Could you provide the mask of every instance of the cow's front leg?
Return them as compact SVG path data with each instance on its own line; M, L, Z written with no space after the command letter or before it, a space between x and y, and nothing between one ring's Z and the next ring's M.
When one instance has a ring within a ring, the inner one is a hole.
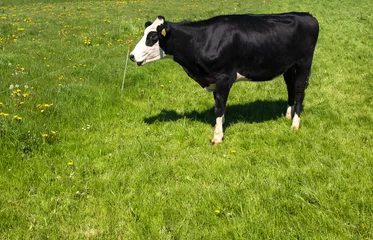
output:
M210 144L215 145L222 142L223 140L224 135L223 130L223 125L225 120L224 116L226 109L226 105L229 92L229 87L226 87L218 92L214 92L215 104L214 110L215 110L216 119L216 123L214 132L214 136Z

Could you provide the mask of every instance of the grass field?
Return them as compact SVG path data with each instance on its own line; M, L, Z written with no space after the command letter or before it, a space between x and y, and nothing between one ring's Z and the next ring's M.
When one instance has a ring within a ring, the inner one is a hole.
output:
M292 239L373 239L373 66L373 4L372 0L311 1L279 0L263 1L152 1L144 0L122 1L50 1L2 0L0 7L0 239ZM126 40L132 40L131 49L142 36L144 22L163 14L168 21L198 20L221 14L246 13L275 13L289 11L306 11L312 13L320 22L320 35L315 54L310 85L306 92L301 130L290 131L291 122L285 118L287 92L282 77L270 82L261 83L241 82L234 85L227 105L224 143L214 147L209 144L214 125L213 97L187 76L179 65L170 60L160 61L141 67L129 62L123 91L121 87L127 52Z

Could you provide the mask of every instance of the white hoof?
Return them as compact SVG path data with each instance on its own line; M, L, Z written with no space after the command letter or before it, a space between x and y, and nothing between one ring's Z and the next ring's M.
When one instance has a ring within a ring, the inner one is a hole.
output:
M293 118L291 129L293 129L298 130L300 127L300 118L296 113Z
M290 120L292 119L292 116L293 112L292 111L293 107L292 106L288 106L286 113L286 118Z
M211 144L214 145L215 145L222 142L224 134L223 133L223 124L225 120L224 115L222 117L218 117L216 120L216 123L214 132L214 136L212 140L211 139Z
M222 139L223 138L216 138L214 137L211 141L211 145L215 146L216 145L223 142Z

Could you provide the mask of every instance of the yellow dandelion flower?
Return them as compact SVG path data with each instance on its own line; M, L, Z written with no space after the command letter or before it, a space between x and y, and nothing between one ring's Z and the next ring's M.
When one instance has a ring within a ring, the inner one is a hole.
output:
M25 98L29 96L29 94L25 93L21 95Z
M16 120L21 121L22 121L22 117L17 117Z
M215 214L219 215L220 213L221 215L221 212L218 208L216 211L215 209Z
M9 115L10 114L4 113L3 116L8 117Z
M91 46L92 43L91 40L87 39L84 40L84 45L89 46Z
M48 137L48 135L49 134L45 133L44 132L43 137Z
M24 105L24 102L23 101L18 104L20 105Z
M162 84L159 86L162 88L164 88L164 85Z
M39 111L41 112L42 113L46 110L43 109Z
M3 104L3 102L0 102L0 106L4 105Z
M56 131L52 130L51 133L54 135L56 135Z
M17 88L16 93L20 93L21 91L22 90L18 89Z
M20 31L24 31L25 29L26 28L18 27L17 30Z
M70 161L66 164L69 166L73 166L73 162L71 161Z

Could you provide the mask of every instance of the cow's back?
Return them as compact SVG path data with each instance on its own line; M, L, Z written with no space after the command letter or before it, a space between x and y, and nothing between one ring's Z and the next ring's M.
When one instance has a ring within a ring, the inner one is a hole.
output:
M305 61L312 55L316 44L318 33L318 24L316 19L307 13L287 13L283 14L261 15L228 15L215 17L207 20L198 22L186 23L191 29L194 29L192 42L200 47L194 50L196 52L197 62L203 63L204 67L214 71L227 68L235 68L237 72L253 80L269 80L278 75L282 74L288 67L296 62Z

